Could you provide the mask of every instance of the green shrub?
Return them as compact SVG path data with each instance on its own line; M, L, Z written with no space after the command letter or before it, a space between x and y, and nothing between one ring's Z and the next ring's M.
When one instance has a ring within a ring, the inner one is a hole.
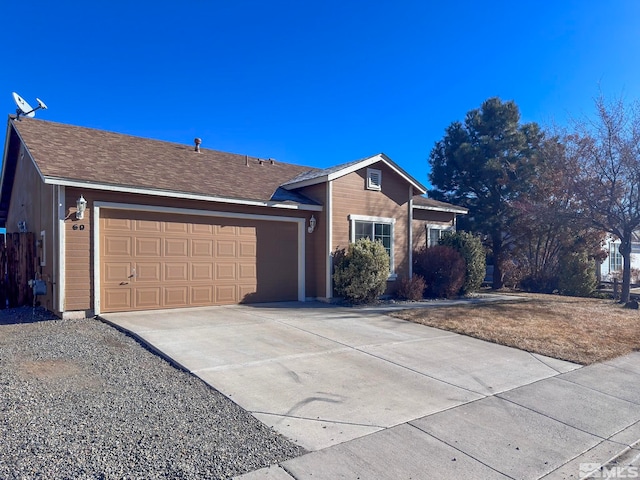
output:
M466 267L464 259L460 253L451 247L440 245L428 248L424 247L418 251L414 253L414 272L423 277L426 283L426 296L440 298L451 298L459 295L463 286L465 281Z
M597 280L595 270L595 263L587 256L586 252L573 252L562 256L560 260L558 285L558 289L561 294L565 295L587 297L593 294L597 286Z
M336 252L334 259L335 265L333 279L336 293L352 303L367 303L375 300L386 290L386 283L390 272L389 268L390 262L389 257L383 245L379 242L364 238L349 245L348 249Z
M411 278L406 277L402 277L399 281L396 295L399 299L417 301L424 299L424 292L426 288L426 284L423 277L414 274Z
M444 245L453 248L461 254L465 261L466 265L465 281L462 289L462 293L466 294L478 291L481 286L486 274L486 255L484 247L480 238L468 232L460 231L456 232L446 232L439 241L439 245Z
M547 293L547 294L555 292L559 290L559 276L530 275L527 275L520 280L519 287L523 290L528 292L543 293Z

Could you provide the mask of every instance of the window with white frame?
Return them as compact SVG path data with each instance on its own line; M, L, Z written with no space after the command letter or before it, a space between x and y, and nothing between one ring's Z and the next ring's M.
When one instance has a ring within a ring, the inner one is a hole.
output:
M449 226L437 225L431 225L427 224L425 227L427 231L427 247L430 247L438 245L439 240L442 236L444 232L453 231L453 227Z
M620 243L614 243L610 243L609 262L609 271L614 272L622 270L622 265L623 261L622 256L619 251Z
M395 219L383 217L376 217L356 215L349 215L350 227L350 239L352 243L362 238L368 238L372 240L381 242L390 258L390 274L395 277L394 260L394 229Z
M374 169L370 168L367 168L367 189L372 190L381 190L381 174L382 174L381 170Z

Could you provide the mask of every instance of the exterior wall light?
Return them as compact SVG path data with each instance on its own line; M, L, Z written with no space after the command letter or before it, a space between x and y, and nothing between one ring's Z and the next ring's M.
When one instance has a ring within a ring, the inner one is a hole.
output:
M77 208L76 213L76 219L80 220L84 218L84 213L86 209L87 203L87 202L81 194L81 197L77 200L76 205Z
M314 232L316 225L316 220L313 214L309 221L308 233L310 233L310 234Z

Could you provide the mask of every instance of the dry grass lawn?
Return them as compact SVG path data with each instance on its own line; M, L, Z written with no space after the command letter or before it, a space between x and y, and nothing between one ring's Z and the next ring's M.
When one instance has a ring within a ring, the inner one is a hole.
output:
M590 299L536 294L517 294L524 297L527 301L510 301L459 306L424 308L397 312L394 316L426 325L467 335L492 342L585 365L613 358L640 349L640 311L627 309L611 300Z

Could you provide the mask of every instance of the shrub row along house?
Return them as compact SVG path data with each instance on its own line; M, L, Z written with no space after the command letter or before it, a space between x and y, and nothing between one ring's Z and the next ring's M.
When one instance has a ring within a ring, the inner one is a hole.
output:
M332 253L357 238L368 237L382 241L392 261L387 292L392 293L397 277L410 276L413 248L436 241L441 231L455 228L455 216L467 210L423 197L426 189L383 153L326 169L319 169L200 148L200 144L184 145L22 117L9 116L0 187L0 225L9 232L33 231L37 239L37 277L47 283L46 295L39 298L43 306L63 317L91 315L103 312L144 310L252 302L297 301L332 298Z

